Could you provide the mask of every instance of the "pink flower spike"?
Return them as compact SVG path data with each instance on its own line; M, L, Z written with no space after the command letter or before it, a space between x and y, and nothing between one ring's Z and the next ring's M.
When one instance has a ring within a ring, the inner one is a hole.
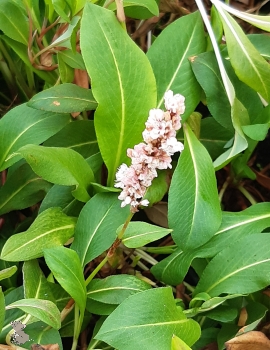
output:
M165 93L164 98L166 110L165 112L160 109L150 109L149 116L145 124L146 127L142 134L144 141L133 147L135 148L127 150L127 155L131 160L131 166L123 164L117 169L115 187L123 189L118 198L122 201L121 206L130 205L130 209L132 213L138 212L138 206L149 206L149 201L143 198L147 190L151 185L154 178L157 177L157 170L172 168L171 164L172 160L171 156L176 152L181 152L184 148L183 144L176 139L176 131L181 128L181 119L180 114L183 114L185 110L184 97L179 94L173 95L173 92L170 90Z
M179 115L181 115L183 114L185 110L185 106L184 101L185 103L185 97L179 94L173 95L173 91L169 90L164 94L164 100L165 108L172 113Z

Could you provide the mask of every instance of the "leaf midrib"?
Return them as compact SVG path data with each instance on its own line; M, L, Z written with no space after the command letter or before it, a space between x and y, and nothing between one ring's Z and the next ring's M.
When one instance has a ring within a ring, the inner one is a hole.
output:
M74 227L74 224L70 224L68 225L62 226L57 228L53 228L52 230L47 231L41 235L32 239L32 240L27 241L25 244L21 245L17 248L13 250L12 250L6 254L6 256L10 255L24 247L30 244L36 240L38 240L46 236L47 235L51 234L52 232L56 232L62 230L72 228Z
M99 21L98 21L101 30L104 36L112 55L115 65L117 72L118 79L121 98L121 120L119 134L118 146L117 151L115 157L114 165L110 175L108 176L110 177L116 172L117 166L118 164L119 166L120 155L121 157L121 151L123 147L124 134L125 118L125 108L124 91L122 83L121 76L118 64L112 47L108 38ZM108 183L110 183L112 179L108 178Z
M206 294L207 293L220 284L232 276L236 275L236 274L249 268L257 265L265 263L270 261L270 258L267 259L259 261L245 266L238 269L230 273L219 280L211 286L206 290Z

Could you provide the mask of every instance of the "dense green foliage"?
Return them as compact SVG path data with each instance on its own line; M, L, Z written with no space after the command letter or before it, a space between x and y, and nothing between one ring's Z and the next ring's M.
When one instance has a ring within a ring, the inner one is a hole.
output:
M270 97L269 37L262 34L245 35L235 16L265 31L270 31L270 18L241 12L217 0L213 1L209 20L201 0L195 0L199 10L180 17L153 35L145 36L149 48L145 54L126 28L124 12L138 27L159 14L158 0L109 1L63 0L2 0L0 8L0 103L0 169L2 176L0 191L0 343L10 345L12 349L29 349L32 344L58 344L59 349L83 349L154 350L200 349L214 341L220 349L239 332L241 325L238 321L244 307L247 313L246 331L252 331L267 315L270 303L263 291L270 283L270 203L256 203L252 196L241 184L243 178L255 179L256 175L249 166L249 161L258 143L266 139L270 121L269 105ZM142 142L142 135L150 109L157 108L168 111L162 97L169 90L185 97L185 110L182 115L182 127L176 138L184 143L184 151L173 156L172 169L158 168L158 174L144 195L150 205L132 211L130 206L121 207L120 190L115 185L117 171L123 162L130 166L129 149ZM250 200L250 207L238 212L223 211L222 199L229 180ZM30 336L27 342L20 341L20 329L16 334L19 347L14 344L12 321L19 321L26 325L24 332ZM230 166L230 175L221 188L217 186L216 171ZM202 116L202 105L207 112Z

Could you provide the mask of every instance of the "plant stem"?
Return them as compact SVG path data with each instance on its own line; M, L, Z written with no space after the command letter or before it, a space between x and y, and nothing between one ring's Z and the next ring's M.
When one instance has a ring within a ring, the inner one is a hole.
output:
M71 350L75 350L77 349L77 345L80 332L80 323L81 325L80 319L81 317L78 306L79 305L75 304L74 315L74 333L72 346Z
M220 203L222 202L222 199L225 192L230 183L230 179L231 180L229 176L225 179L227 180L224 182L222 187L218 195Z
M247 198L252 205L257 204L257 202L253 197L243 186L240 185L237 187L240 192Z
M203 0L195 0L204 22L210 38L212 43L213 47L219 67L223 83L231 105L232 107L235 97L235 91L233 86L229 78L225 69L216 39L210 22L202 1ZM211 0L214 5L216 2L215 0Z
M117 237L118 237L119 240L122 240L123 237L126 229L134 214L135 213L131 213L130 211L130 213L122 228Z
M108 257L106 254L106 256L100 263L93 271L86 280L85 283L86 286L90 283L95 276L108 261Z
M171 245L171 246L153 247L141 247L140 250L145 251L149 253L156 254L170 254L174 252L177 247L176 245Z
M126 229L134 214L130 212L130 213L117 237L116 241L113 244L109 250L106 256L99 264L89 276L86 280L85 282L86 286L90 283L95 276L108 261L109 257L113 256L114 253L116 249L120 244Z
M191 286L191 285L186 282L183 282L184 286L188 289L187 290L193 293L195 289L195 288Z
M123 0L115 0L116 5L117 9L117 18L124 30L125 29L126 31L125 16L123 4Z
M135 252L134 253L139 256L145 261L146 261L152 265L154 266L155 265L159 262L156 260L144 251L140 249L135 249Z

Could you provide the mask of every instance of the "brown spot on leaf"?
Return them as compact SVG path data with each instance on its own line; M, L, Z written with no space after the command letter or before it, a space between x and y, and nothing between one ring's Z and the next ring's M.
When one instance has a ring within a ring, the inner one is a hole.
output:
M53 101L53 104L56 106L60 106L60 102L56 101Z

